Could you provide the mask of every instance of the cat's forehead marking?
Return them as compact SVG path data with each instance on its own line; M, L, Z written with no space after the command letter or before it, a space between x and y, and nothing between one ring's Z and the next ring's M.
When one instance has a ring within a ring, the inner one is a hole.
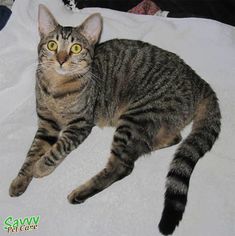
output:
M64 40L68 40L68 39L71 35L73 31L73 28L71 27L63 27L62 29L61 27L61 32L60 32L62 37Z

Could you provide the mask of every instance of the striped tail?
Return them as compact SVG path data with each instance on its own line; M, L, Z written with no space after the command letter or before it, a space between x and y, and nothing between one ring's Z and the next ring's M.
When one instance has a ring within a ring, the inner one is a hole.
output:
M165 198L164 204L164 208L160 222L158 226L160 231L164 235L168 235L172 234L182 218L186 206L190 177L197 162L205 153L211 149L220 132L220 122L221 116L219 107L215 93L213 92L210 96L203 100L199 105L196 112L191 133L186 138L179 147L172 162L171 162L169 171L167 175Z

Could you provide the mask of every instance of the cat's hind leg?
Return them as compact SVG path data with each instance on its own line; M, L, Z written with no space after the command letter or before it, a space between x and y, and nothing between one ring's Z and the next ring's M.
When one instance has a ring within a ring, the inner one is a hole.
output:
M140 130L135 129L133 125L129 124L121 123L117 128L115 132L112 144L111 155L105 168L87 182L76 189L69 194L68 197L69 202L73 204L78 204L84 202L85 200L103 190L115 182L129 175L132 171L134 167L134 163L138 158L140 156L151 151L149 147L148 143L141 139L142 135Z

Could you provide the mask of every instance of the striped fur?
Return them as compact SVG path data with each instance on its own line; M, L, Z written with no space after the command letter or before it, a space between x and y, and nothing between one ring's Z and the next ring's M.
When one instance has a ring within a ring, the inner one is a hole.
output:
M195 166L198 161L205 153L211 149L220 132L220 111L215 94L211 91L204 100L201 101L197 108L195 116L192 130L188 137L182 142L177 151L170 166L170 169L167 175L167 180L166 187L164 208L159 226L160 231L165 235L172 234L175 228L179 223L182 218L185 209L190 179L192 173Z
M58 24L46 7L40 6L39 27L41 38L38 48L38 65L36 85L37 112L38 118L38 130L25 161L16 178L12 183L10 189L10 196L19 196L25 191L33 177L42 177L48 175L75 149L85 140L94 126L112 126L116 128L113 139L109 159L105 168L92 178L69 194L68 199L73 204L81 203L90 197L130 174L133 170L135 161L141 156L155 150L173 145L181 141L180 131L193 120L193 125L191 133L181 144L176 152L167 175L165 199L164 208L159 226L160 231L165 235L172 234L182 217L185 209L191 174L197 162L205 153L211 149L220 131L220 111L216 95L209 85L176 55L152 45L140 41L115 39L97 45L102 27L102 21L100 15L96 14L92 15L81 25L77 27L63 27ZM46 45L51 39L58 43L58 48L57 52L50 52ZM79 43L82 49L79 54L72 54L69 50L74 43Z

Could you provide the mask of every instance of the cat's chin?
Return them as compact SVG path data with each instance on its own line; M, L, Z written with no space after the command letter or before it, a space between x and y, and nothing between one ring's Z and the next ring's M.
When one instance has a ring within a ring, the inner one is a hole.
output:
M60 75L69 75L69 72L68 71L61 68L57 68L55 69L56 73L58 73Z

